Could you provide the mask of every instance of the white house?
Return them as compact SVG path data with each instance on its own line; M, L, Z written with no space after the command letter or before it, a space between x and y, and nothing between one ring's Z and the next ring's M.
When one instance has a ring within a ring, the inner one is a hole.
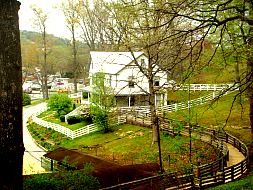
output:
M89 73L90 83L90 87L92 87L92 77L95 73L100 72L105 73L111 87L113 87L115 93L118 106L141 106L148 105L148 97L149 89L148 80L145 75L142 73L134 60L136 60L143 70L147 69L148 64L148 60L146 56L143 52L134 52L133 55L129 52L98 52L92 51L91 53L90 51L91 61ZM167 74L164 72L158 72L155 76L154 83L157 88L161 87L161 86L167 82ZM155 94L156 104L157 105L165 104L167 98L166 91L160 91Z

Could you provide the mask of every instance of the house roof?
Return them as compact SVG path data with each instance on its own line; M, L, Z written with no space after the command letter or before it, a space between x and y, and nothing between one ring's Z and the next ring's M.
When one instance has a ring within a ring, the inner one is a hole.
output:
M133 56L132 56L131 52L100 52L92 51L90 52L91 58L91 64L90 71L91 75L93 73L102 72L110 74L115 74L117 73L134 60ZM137 58L143 54L143 52L133 52L135 58Z

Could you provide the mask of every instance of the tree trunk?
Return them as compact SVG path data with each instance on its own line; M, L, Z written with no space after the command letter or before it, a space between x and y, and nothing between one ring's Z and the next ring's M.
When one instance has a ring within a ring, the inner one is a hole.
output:
M20 37L18 18L18 12L20 5L19 1L13 0L6 1L2 0L0 2L0 65L1 63L0 72L0 190L11 190L22 189L22 170L24 149L22 127L22 67L21 60Z
M47 100L49 98L48 93L47 80L48 70L47 66L48 68L47 59L47 48L46 33L46 28L44 24L43 26L43 39L44 55L43 71L42 75L43 74L44 76L43 81L44 87L42 88L43 92L43 98Z
M253 86L252 84L248 87L247 91L249 100L250 107L249 105L249 117L250 119L251 133L253 139ZM248 82L251 83L252 83L253 79L253 63L252 56L251 60L249 57L248 60L247 64L248 70ZM252 43L252 40L251 41Z
M154 144L158 142L158 122L155 121L157 121L157 117L155 105L155 95L153 83L153 80L149 80L149 92L150 90L149 99L149 103L151 114L151 122L153 134L152 139L152 144Z
M76 45L75 32L75 27L76 26L72 25L72 34L73 48L72 46L73 50L73 60L74 76L74 90L76 94L77 92L77 73L78 69L77 58L77 49Z
M251 22L247 24L249 24L249 32L248 37L249 35L248 42L248 49L249 51L247 60L248 76L247 81L248 79L248 83L252 83L253 81L253 47L253 26L252 22ZM253 139L253 84L251 84L248 89L249 103L250 104L249 111L250 124L251 128L251 134ZM252 4L250 11L249 11L252 16L253 10L253 6Z

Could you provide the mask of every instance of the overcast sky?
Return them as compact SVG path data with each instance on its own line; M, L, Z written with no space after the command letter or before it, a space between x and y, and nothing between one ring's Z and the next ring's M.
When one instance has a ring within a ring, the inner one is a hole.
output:
M70 33L67 28L64 22L64 16L62 12L59 9L53 8L63 0L20 0L18 1L22 4L21 5L19 12L19 26L20 30L37 31L39 30L33 25L33 20L34 16L33 12L30 7L31 5L35 5L43 9L45 13L49 14L48 15L48 19L46 24L47 28L47 33L52 34L59 37L70 37Z

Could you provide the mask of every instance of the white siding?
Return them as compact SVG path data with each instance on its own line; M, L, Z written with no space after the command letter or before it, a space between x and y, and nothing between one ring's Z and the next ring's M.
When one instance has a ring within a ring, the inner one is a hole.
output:
M110 86L115 90L116 95L128 96L133 95L144 94L149 93L149 89L148 80L142 72L140 71L138 66L134 63L133 58L129 60L129 52L121 53L123 52L118 52L119 59L115 58L117 53L113 52L106 52L101 54L101 57L99 57L99 54L93 52L93 58L95 54L96 55L94 59L91 63L90 79L95 72L101 71L105 73L107 77L105 78L109 79L111 78ZM160 72L155 75L160 78L159 82L159 86L160 86L167 82L167 76L165 72ZM143 65L148 66L148 60L146 56L140 52L136 52L135 55L140 55L137 60L140 65L144 62L142 61L144 58L145 64ZM137 85L135 84L133 88L129 87L129 76L133 76ZM114 61L112 65L112 60L110 60L110 63L105 63L107 62L102 60L107 56L107 61L110 53L114 56ZM116 60L120 61L118 67ZM92 85L92 79L89 84Z

